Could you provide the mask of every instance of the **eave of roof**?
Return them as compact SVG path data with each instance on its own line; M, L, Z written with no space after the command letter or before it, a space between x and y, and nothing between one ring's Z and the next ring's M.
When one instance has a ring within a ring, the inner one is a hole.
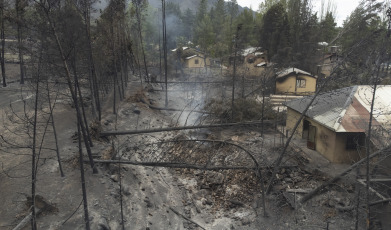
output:
M344 113L344 108L348 105L347 100L355 89L352 87L345 88L326 93L320 94L316 97L312 104L306 113L306 116L316 121L334 131L336 131L335 127L337 119ZM314 96L309 96L293 100L286 103L287 107L291 108L299 113L303 113L307 106L311 101Z
M194 55L184 58L188 60L189 59L191 59L195 57L201 57L198 55Z
M268 64L266 62L262 62L256 65L258 67L266 66Z
M300 74L309 76L315 78L317 78L317 76L297 68L291 68L293 67L289 68L288 68L276 73L277 77L276 75L277 80L279 78L283 78L291 74Z
M368 129L368 125L371 108L373 90L371 86L354 86L345 88L318 95L308 110L306 116L336 132L364 132ZM391 128L391 86L378 86L376 93L373 114L373 126L381 127L387 130ZM310 102L313 96L310 96L290 101L286 103L287 107L300 113L302 113Z
M242 56L246 56L252 53L258 52L256 51L263 49L260 47L249 47L247 48L243 50L242 50L241 54Z

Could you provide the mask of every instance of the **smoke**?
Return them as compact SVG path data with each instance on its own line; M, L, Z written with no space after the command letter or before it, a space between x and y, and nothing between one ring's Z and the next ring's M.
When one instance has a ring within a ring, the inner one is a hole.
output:
M184 35L183 30L183 26L184 26L181 19L175 15L171 14L170 15L166 15L166 20L167 40L167 47L168 49L172 49L177 47L177 41L178 37L180 37Z
M169 89L169 98L172 105L174 107L181 110L180 112L176 112L173 118L175 125L186 126L198 125L202 123L202 117L205 115L199 111L203 111L205 93L202 88L200 84L192 83L194 84L172 84Z

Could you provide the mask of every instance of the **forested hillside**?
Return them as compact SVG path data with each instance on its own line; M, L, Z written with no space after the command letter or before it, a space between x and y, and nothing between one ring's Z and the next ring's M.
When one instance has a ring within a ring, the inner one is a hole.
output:
M328 52L328 47L337 45L341 55L345 52L358 52L350 61L361 62L368 57L362 57L381 41L378 33L387 33L387 18L384 9L381 4L361 4L345 21L343 27L337 27L335 20L335 8L331 3L323 5L321 10L312 8L311 1L292 0L288 1L268 0L260 5L260 10L253 12L248 9L240 10L236 2L219 0L214 2L202 0L193 2L191 8L184 7L187 3L181 4L174 1L167 1L165 10L167 26L167 45L169 50L182 46L195 46L212 57L221 59L227 64L228 59L233 53L234 45L238 50L252 46L266 48L269 61L276 63L280 67L294 66L317 74L317 66L322 55ZM160 13L153 7L146 6L143 27L146 35L146 44L159 44ZM154 51L153 46L147 46L147 55L153 55ZM372 42L358 42L366 36L371 36ZM360 48L351 49L356 43L360 43ZM156 1L152 5L159 5ZM354 63L359 66L363 64Z

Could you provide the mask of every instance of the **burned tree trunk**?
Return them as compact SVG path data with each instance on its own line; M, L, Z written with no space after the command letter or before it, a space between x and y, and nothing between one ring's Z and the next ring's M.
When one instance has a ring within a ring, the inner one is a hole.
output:
M40 6L44 9L42 9L46 15L48 22L53 34L62 62L65 72L66 79L71 95L72 98L75 104L76 114L78 119L82 120L81 117L82 117L80 109L78 105L77 93L76 93L74 88L73 87L71 79L71 75L68 63L66 58L61 44L54 24L50 15L50 9L47 8L43 5ZM83 122L80 122L81 133L83 134L83 137L89 158L90 160L90 164L92 168L94 173L97 173L97 170L95 166L93 161L91 149L89 143L88 145L86 130Z
M147 83L150 83L149 75L147 66L146 57L144 49L143 38L142 34L141 15L141 1L136 1L134 0L132 1L136 9L136 14L138 29L138 33L140 41L140 44L142 52L144 64L145 72L146 76L145 77Z
M101 118L101 111L100 98L97 80L97 76L95 66L92 49L91 39L90 26L90 0L85 0L84 18L85 22L85 28L87 39L88 57L87 55L88 60L89 72L89 78L91 94L93 110L98 112L98 119L100 122Z
M1 66L1 70L3 82L3 87L5 87L7 86L6 82L5 63L5 57L4 52L5 54L5 36L4 29L5 31L4 24L4 19L5 21L4 14L4 0L1 0L0 5L0 12L1 26L0 30L1 48L0 60Z
M236 65L237 47L238 49L237 45L239 34L239 30L241 29L241 25L238 25L235 37L234 52L235 52L234 59L233 67L232 84L232 91L231 108L231 120L234 120L234 106L235 94L235 90L236 72Z
M167 39L166 28L166 24L165 5L165 0L162 0L162 21L163 39L163 45L164 63L164 67L165 85L165 105L167 108L168 104L168 89L167 76L168 72L167 61Z
M23 14L24 8L24 2L23 2L20 0L16 0L15 5L16 10L17 30L18 50L19 56L20 76L20 84L24 84L24 77L25 79L24 72L24 63L22 47L23 48L22 29Z
M54 105L52 107L51 104L51 99L50 95L49 84L47 80L46 82L47 88L47 92L48 102L50 110L50 119L53 130L53 133L55 142L57 159L58 161L61 177L63 177L65 176L63 171L60 154L59 150L57 134L56 129L53 113L54 107ZM56 102L56 99L54 102L55 105Z
M90 133L88 125L88 121L86 115L84 103L82 94L79 83L77 69L77 60L76 62L77 56L76 51L74 48L74 53L72 65L74 74L75 87L75 91L77 91L79 95L80 101L80 105L83 118L84 119L80 122L84 122L85 128L86 128L87 138L90 146L93 147L93 143L92 142Z
M85 181L83 159L82 147L81 136L81 124L82 122L79 115L77 119L78 120L77 124L78 130L78 138L79 158L79 162L81 178L82 193L83 197L84 216L85 226L86 230L90 230L89 216L88 207L87 194L86 190Z
M36 173L37 169L36 158L36 149L37 129L37 120L39 92L39 73L36 80L36 82L35 101L34 108L34 113L33 130L33 134L32 155L32 179L31 181L32 185L31 189L32 205L32 211L31 226L32 230L36 230L37 229L36 218L35 201L36 191Z

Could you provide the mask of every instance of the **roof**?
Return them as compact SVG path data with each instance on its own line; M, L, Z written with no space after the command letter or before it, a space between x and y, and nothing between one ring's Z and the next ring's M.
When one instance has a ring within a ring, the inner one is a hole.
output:
M194 55L184 58L188 60L189 59L191 59L197 57L201 57L198 55Z
M318 45L323 46L328 46L328 43L326 42L318 42Z
M373 95L373 86L365 85L360 86L353 86L332 91L317 96L307 112L306 116L336 132L364 132L368 129L368 125ZM391 85L381 85L377 87L373 111L373 126L387 130L390 130L391 126ZM286 103L287 107L292 109L300 113L302 113L310 102L313 96L308 96L303 98L290 101Z
M246 56L250 54L253 54L258 51L262 49L261 47L251 47L247 48L243 50L242 50L241 54L242 56Z
M256 65L258 67L262 67L267 65L267 63L266 62L262 62Z
M277 75L276 79L277 78L280 78L285 77L293 73L298 74L306 75L316 78L318 77L313 75L312 74L305 71L301 70L297 68L291 67L292 68L288 68L276 73Z
M186 50L190 48L189 47L181 47L182 50ZM175 52L179 49L177 48L173 49L170 51Z

